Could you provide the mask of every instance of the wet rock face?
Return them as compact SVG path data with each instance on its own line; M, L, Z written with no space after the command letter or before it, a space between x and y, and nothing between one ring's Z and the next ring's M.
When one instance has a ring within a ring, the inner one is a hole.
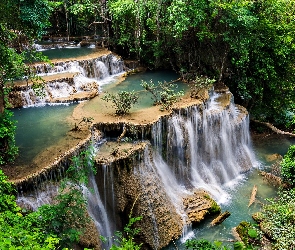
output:
M142 169L136 169L128 171L126 167L123 171L122 169L118 172L118 177L122 181L116 183L116 191L118 199L118 207L121 213L124 213L125 216L132 212L133 217L142 216L141 222L140 220L137 225L141 230L139 236L142 241L151 248L155 249L159 249L165 246L174 238L178 238L182 230L182 219L177 213L174 207L164 191L160 181L152 170ZM131 211L133 203L134 205L133 210Z
M183 203L185 212L187 215L188 219L187 223L189 224L191 223L193 224L201 222L205 217L206 215L211 214L218 213L220 210L219 205L218 207L216 203L205 190L198 190L193 193L193 194L183 198Z
M130 156L127 158L118 160L109 166L113 174L114 191L116 199L116 213L120 214L120 222L116 224L126 225L130 214L132 218L141 216L143 218L135 224L135 227L141 229L135 240L143 244L143 248L154 249L159 249L169 244L170 241L179 237L182 232L183 225L181 216L178 214L174 206L165 191L162 183L155 169L143 162L136 161L142 157L141 153ZM103 187L108 189L110 187Z

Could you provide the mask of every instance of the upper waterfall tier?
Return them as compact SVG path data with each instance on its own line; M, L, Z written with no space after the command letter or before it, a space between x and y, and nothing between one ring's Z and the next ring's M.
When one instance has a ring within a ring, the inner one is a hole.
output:
M23 107L43 105L47 103L64 103L78 101L92 98L98 94L99 90L99 86L111 80L112 77L124 71L124 63L122 59L109 52L109 54L94 58L77 60L72 60L55 62L52 64L36 64L32 66L32 71L43 79L34 83L31 81L18 81L9 95L9 102L14 107ZM41 84L44 88L38 89L33 87L37 84Z

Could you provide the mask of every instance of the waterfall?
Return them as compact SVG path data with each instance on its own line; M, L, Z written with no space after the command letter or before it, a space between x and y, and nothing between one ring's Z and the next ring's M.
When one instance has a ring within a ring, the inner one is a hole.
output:
M108 240L108 245L110 245L114 242L112 242L113 231L111 231L111 227L110 223L111 221L108 216L106 209L100 196L95 178L93 174L91 174L90 178L89 187L83 192L87 195L88 199L88 212L91 217L93 220L99 233Z
M131 211L133 216L143 215L141 223L141 237L150 248L159 249L168 244L170 240L182 234L184 238L190 237L193 232L188 215L183 203L184 199L194 194L195 190L206 190L219 204L228 202L231 198L230 191L243 175L243 173L255 166L256 162L251 143L249 132L249 119L247 111L242 107L234 104L230 93L220 93L212 92L208 101L200 106L193 105L173 111L171 115L163 116L156 122L142 127L141 136L142 141L134 143L141 143L145 145L133 151L134 155L127 153L129 145L124 148L122 155L118 154L117 158L112 155L112 147L108 144L105 151L101 150L101 162L99 157L100 149L97 153L97 162L98 174L90 176L89 186L84 188L88 198L88 212L93 219L100 234L110 240L104 247L108 249L113 242L114 230L122 230ZM119 123L113 129L127 125ZM27 198L22 197L23 203ZM95 74L93 71L86 74ZM111 124L105 125L111 128ZM133 142L129 147L133 148ZM145 140L149 138L150 142Z
M165 160L167 165L177 181L178 185L184 186L188 190L196 188L202 188L206 190L220 203L225 202L230 198L226 189L232 181L239 178L241 173L248 170L257 163L253 152L249 134L249 123L248 116L243 108L235 105L231 102L228 107L223 107L218 100L221 94L213 93L207 104L202 107L191 106L180 112L175 112L166 122L166 128L158 129L162 127L161 123L156 123L153 128L153 141L156 147L159 152L165 151L163 155L167 155ZM167 178L171 178L166 169L161 177L164 183ZM162 134L167 130L167 139L166 143L161 142ZM157 167L159 172L162 172L163 163L158 161ZM176 186L176 184L170 184L166 186L167 192L171 192L168 186ZM166 149L161 146L166 144Z
M108 54L97 58L86 60L78 60L61 62L57 62L52 65L50 64L37 64L33 66L33 71L35 71L37 75L44 77L45 81L47 76L56 76L56 80L50 80L45 83L44 87L41 91L41 95L36 93L34 89L30 86L20 87L19 94L17 95L12 95L9 102L15 107L19 107L20 103L22 107L38 106L53 103L64 103L85 100L93 97L97 95L99 91L99 87L113 81L113 77L124 71L124 64L121 59L112 54ZM66 77L62 74L70 74L70 76ZM20 97L21 101L16 100Z

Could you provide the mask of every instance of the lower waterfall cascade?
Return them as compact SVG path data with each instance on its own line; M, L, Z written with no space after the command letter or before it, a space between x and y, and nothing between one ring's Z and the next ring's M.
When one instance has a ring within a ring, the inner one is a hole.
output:
M121 158L109 163L101 163L98 159L96 164L98 171L96 175L90 177L91 188L95 191L89 197L89 206L88 210L95 223L100 234L110 239L115 230L122 228L130 213L134 216L142 216L142 220L137 224L141 229L139 237L149 248L160 249L167 245L172 239L176 239L181 235L186 236L190 231L191 225L183 206L183 197L194 194L194 190L206 190L219 204L224 203L231 199L230 194L226 191L233 186L245 172L251 169L257 163L253 152L249 132L249 118L246 109L233 103L233 98L229 91L222 93L211 91L210 98L202 105L197 106L193 105L186 108L175 109L170 116L163 116L151 126L149 139L144 137L135 143L143 143L141 150L134 152L126 158ZM99 146L96 158L99 159L100 147L108 142ZM25 199L19 196L23 204Z

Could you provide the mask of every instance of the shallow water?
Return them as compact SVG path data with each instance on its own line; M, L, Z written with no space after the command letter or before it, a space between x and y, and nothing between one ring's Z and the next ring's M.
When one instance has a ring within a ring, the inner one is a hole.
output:
M76 104L72 104L70 105L59 105L39 107L34 107L17 109L13 109L14 117L17 121L16 138L16 144L19 148L19 156L16 162L20 164L29 164L36 155L44 150L58 142L61 138L65 136L67 131L72 128L70 124L67 123L65 118L72 114L73 110L76 106Z
M158 82L169 82L177 80L180 76L173 71L169 70L162 70L160 71L148 71L128 76L124 81L117 85L115 84L107 85L103 86L103 92L115 93L121 91L135 91L140 96L139 101L131 110L131 111L140 109L152 106L153 104L152 94L144 90L144 89L140 84L144 81L149 82L151 79L157 87ZM182 82L178 81L174 83L176 92L181 90L185 91L188 90L188 86Z
M70 46L69 47L61 48L57 48L45 50L41 51L43 55L47 56L50 59L65 59L72 58L89 55L90 54L95 52L98 50L95 48L84 47Z
M66 135L66 132L70 130L73 126L67 122L66 118L70 116L77 104L58 104L54 105L48 105L41 107L33 107L17 109L12 109L16 121L17 119L16 143L19 148L19 156L16 162L18 164L22 164L29 165L33 158L47 148L55 144ZM136 106L135 109L146 107L152 105L152 101L151 96L146 92L140 90L144 89L140 85L142 79L148 81L152 79L155 83L159 81L169 81L177 79L179 76L172 71L155 71L151 72L145 72L130 76L117 86L117 80L113 79L106 84L107 80L103 80L102 83L106 83L100 88L104 91L114 92L122 90L133 90L138 91L141 96L139 105ZM91 106L91 100L89 103Z

